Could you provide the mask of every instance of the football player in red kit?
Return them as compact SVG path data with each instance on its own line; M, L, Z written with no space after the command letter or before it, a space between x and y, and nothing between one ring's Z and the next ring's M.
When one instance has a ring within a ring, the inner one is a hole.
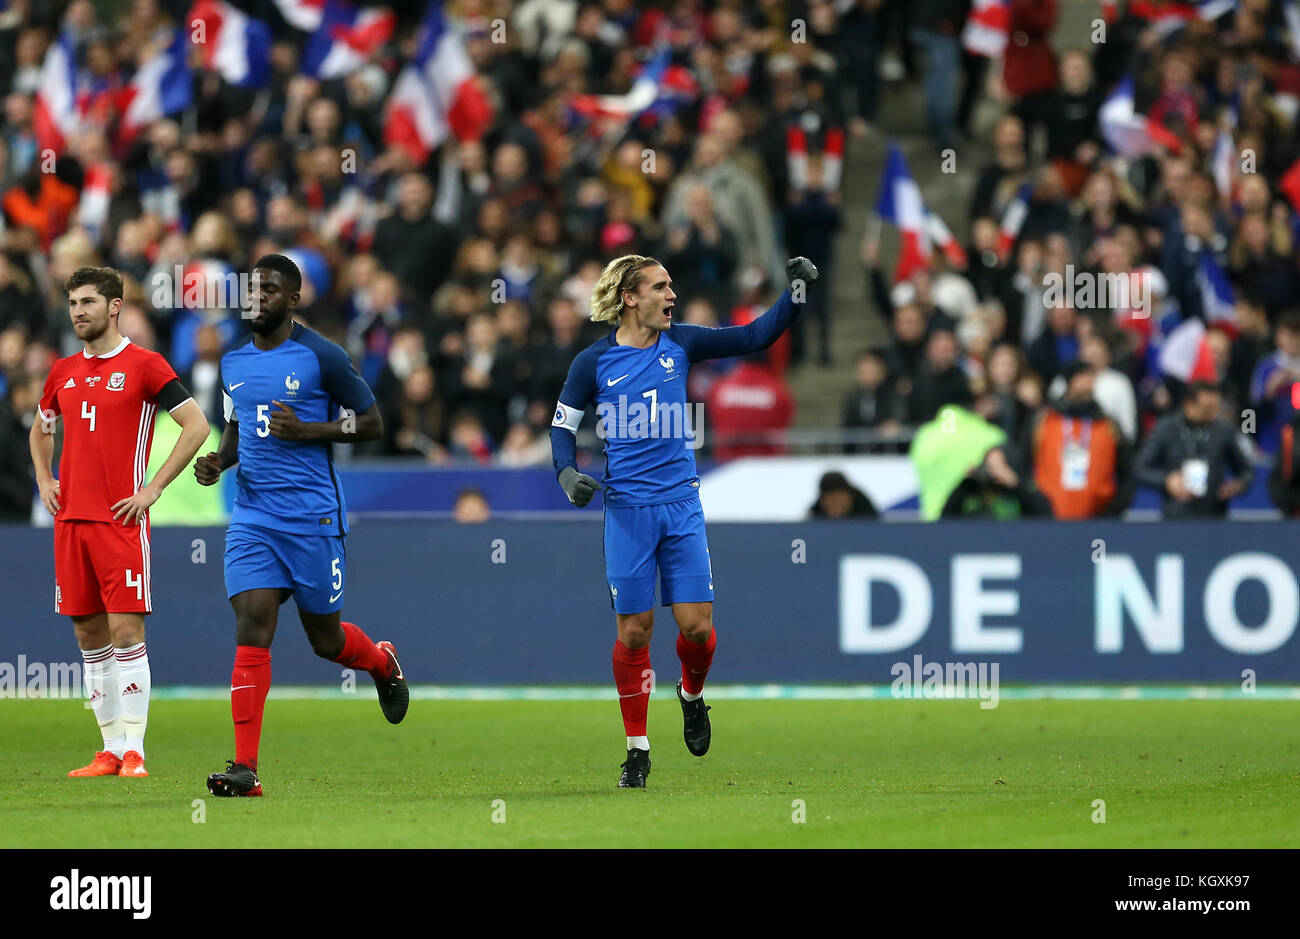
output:
M148 509L195 454L210 431L205 416L163 356L133 344L117 330L123 287L121 276L110 268L82 267L66 281L71 322L84 351L56 361L49 374L29 438L41 500L55 518L55 612L71 617L85 665L83 682L103 735L103 747L89 765L69 772L69 776L146 776L144 742L150 690L150 675L143 619L151 610L150 555ZM144 480L157 408L164 407L183 429L167 460L151 481ZM61 416L64 424L62 452L57 480L52 473L55 427Z

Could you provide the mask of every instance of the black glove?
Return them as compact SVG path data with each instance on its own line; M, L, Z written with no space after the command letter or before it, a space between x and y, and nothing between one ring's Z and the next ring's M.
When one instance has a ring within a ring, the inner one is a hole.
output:
M815 265L807 257L800 256L786 260L786 267L788 278L792 285L795 280L802 280L806 285L810 286L818 281L819 273Z
M595 492L603 488L600 483L590 476L580 473L573 467L566 467L560 473L558 478L559 482L571 503L579 507L585 507L591 500Z

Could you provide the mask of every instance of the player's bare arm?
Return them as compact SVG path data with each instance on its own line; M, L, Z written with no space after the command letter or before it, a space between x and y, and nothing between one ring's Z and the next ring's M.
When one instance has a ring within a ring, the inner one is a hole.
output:
M200 485L209 486L214 485L219 479L222 472L238 463L238 422L233 420L228 422L223 432L218 450L197 458L194 463L195 476Z
M183 429L166 461L150 481L137 492L113 504L114 519L121 519L123 524L138 522L148 508L156 502L164 490L176 477L195 455L208 435L210 428L206 417L197 403L191 398L168 412Z
M269 430L271 435L282 440L327 443L349 443L369 441L383 438L383 421L376 404L360 414L350 414L333 422L302 422L292 408L279 401L272 401Z
M58 417L52 416L40 415L38 420L34 421L29 436L29 447L35 468L35 474L41 500L51 515L56 515L60 509L60 484L53 474L54 435Z

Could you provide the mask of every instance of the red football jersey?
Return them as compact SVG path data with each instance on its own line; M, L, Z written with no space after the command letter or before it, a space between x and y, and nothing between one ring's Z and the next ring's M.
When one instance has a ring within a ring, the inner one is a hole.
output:
M144 484L158 403L173 409L187 399L174 370L161 355L124 340L114 351L96 357L83 352L58 360L52 367L42 396L38 418L52 421L55 415L63 415L64 436L58 476L61 508L57 517L64 520L113 521L112 505L138 491ZM159 394L173 381L175 385L160 403Z

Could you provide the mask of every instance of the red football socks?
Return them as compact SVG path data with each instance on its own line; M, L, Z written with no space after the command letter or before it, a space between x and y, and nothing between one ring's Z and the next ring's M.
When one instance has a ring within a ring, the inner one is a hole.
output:
M687 694L701 694L711 665L716 644L716 630L711 630L705 644L696 644L688 641L679 632L676 643L676 650L682 666L682 689Z
M648 646L635 650L630 650L617 639L613 648L613 670L616 684L620 697L620 705L626 735L630 737L646 737L648 706L653 679Z
M340 623L345 636L344 647L339 656L333 660L347 668L352 668L373 674L377 674L382 678L388 677L393 669L392 659L383 651L355 624L347 622Z
M231 710L234 726L236 745L235 762L256 769L265 702L271 682L271 655L269 649L240 645L236 650L231 679Z

